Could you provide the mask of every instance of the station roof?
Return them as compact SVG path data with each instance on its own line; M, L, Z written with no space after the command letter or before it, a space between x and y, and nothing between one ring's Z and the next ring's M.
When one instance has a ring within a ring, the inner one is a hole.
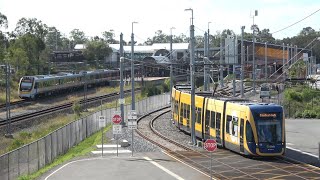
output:
M134 51L137 53L141 52L142 53L153 53L160 49L165 49L170 50L170 43L154 43L153 45L139 46L134 46ZM172 49L175 50L187 50L189 47L189 43L173 43L172 45ZM120 44L109 44L109 48L110 46L113 50L114 51L119 51L120 48ZM131 46L123 46L124 50L124 52L131 52Z

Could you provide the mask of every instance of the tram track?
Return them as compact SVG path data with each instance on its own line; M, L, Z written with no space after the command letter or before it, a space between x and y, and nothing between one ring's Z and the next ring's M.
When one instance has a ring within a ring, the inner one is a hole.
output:
M284 157L254 158L249 158L225 149L219 149L213 153L213 176L217 179L320 179L320 168L314 167L307 164L297 162ZM210 153L203 150L196 149L180 143L172 137L165 136L154 128L153 125L156 120L163 120L161 121L170 120L170 108L166 107L141 117L139 120L137 132L141 136L164 150L166 154L179 161L187 164L200 171L209 177L210 175ZM166 144L174 144L182 149L175 148L171 148L172 146ZM168 115L168 119L164 117ZM151 136L151 132L155 134ZM156 138L153 136L159 136ZM160 137L163 140L159 140Z

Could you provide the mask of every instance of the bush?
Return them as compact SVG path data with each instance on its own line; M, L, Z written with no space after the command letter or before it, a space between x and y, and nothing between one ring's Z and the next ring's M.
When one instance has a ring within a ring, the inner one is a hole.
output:
M305 118L316 118L317 116L317 114L313 111L309 110L305 110L302 114L302 117Z
M75 114L79 117L81 116L81 107L79 102L78 101L74 102L74 103L72 108Z
M18 148L24 145L24 142L23 141L19 139L15 139L12 143L8 148L8 151L10 151Z
M302 112L299 111L295 113L294 117L297 118L302 118L303 117Z
M162 85L162 89L164 93L167 92L171 91L170 90L170 83L169 86L165 83L163 84Z

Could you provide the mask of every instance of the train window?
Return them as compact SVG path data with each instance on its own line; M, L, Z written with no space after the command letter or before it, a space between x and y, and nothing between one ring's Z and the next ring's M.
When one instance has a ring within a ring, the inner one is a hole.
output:
M221 117L221 113L217 113L216 116L216 128L219 129L220 129Z
M254 139L251 125L250 124L247 120L246 122L246 138L247 142L254 142Z
M232 116L227 115L226 128L226 133L230 134L231 125L232 117Z
M211 128L215 128L215 112L213 111L211 111L211 125L210 126Z

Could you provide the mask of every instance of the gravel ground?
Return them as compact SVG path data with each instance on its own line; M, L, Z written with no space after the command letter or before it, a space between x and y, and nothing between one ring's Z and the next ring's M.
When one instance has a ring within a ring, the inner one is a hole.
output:
M169 138L185 145L185 146L192 147L196 150L203 150L202 147L196 147L189 145L189 144L191 140L190 136L178 130L171 120L171 112L170 112L161 116L154 122L154 126L157 131ZM158 152L162 151L162 149L148 141L139 136L135 131L134 133L134 152ZM130 130L126 127L122 129L123 133L117 136L119 136L119 142L122 140L126 140L128 141L130 145L129 146L124 148L125 149L131 150L131 130ZM106 138L112 139L113 137L112 130L107 132L106 136L108 137ZM111 144L116 144L116 140L112 140Z

